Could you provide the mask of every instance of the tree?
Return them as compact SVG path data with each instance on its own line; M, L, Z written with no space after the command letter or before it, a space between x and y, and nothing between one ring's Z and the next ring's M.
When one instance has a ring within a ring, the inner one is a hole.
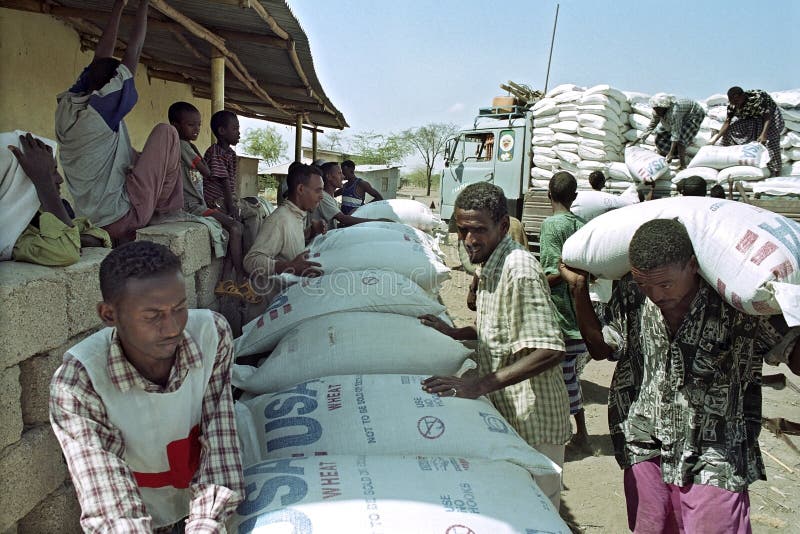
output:
M427 171L424 167L418 166L420 167L415 167L401 176L401 185L404 187L408 185L415 187L426 187L427 183ZM441 173L431 173L431 184L432 188L438 188L440 185Z
M423 126L406 130L399 135L405 144L417 151L422 158L425 166L427 187L427 192L426 196L430 196L432 171L438 157L444 153L445 145L446 141L458 131L458 127L454 124L450 123L431 123Z
M353 161L358 164L369 164L390 165L401 162L412 150L402 135L391 133L387 135L379 134L369 131L354 134L348 141L350 152L354 153Z
M260 158L268 165L273 165L281 161L288 146L275 128L267 126L263 128L247 129L242 142L243 148L246 153Z
M347 139L341 131L337 131L333 130L322 135L322 147L332 151L340 150L338 151L343 151L347 143Z

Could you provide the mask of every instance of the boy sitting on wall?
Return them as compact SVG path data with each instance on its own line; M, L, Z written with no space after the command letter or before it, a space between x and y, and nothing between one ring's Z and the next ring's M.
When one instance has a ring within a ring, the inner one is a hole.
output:
M63 171L78 214L87 217L106 230L117 243L134 240L137 229L147 226L155 216L167 215L181 210L183 202L179 162L179 140L175 129L166 124L155 125L140 154L133 149L123 118L135 107L138 97L133 79L146 35L148 0L139 0L134 24L122 62L112 57L125 0L115 0L110 19L97 45L93 61L83 71L74 85L67 91L58 95L55 126Z
M32 184L36 195L21 194L17 199L3 193L0 203L23 202L29 197L32 202L31 209L38 203L38 209L31 218L27 217L27 228L24 221L9 221L5 228L12 233L3 237L3 251L1 259L9 259L8 249L12 247L9 254L14 260L49 266L63 267L76 263L80 257L81 247L111 247L111 240L107 232L95 226L86 218L76 218L71 206L60 194L60 184L64 181L57 170L51 147L29 133L18 137L18 146L8 145L9 152L0 152L0 162L11 159L12 153L19 165L0 163L0 168L7 170L0 179L3 191L19 193L21 187L29 191ZM5 205L2 212L11 213ZM25 176L17 174L20 167ZM15 230L9 225L16 225Z
M215 294L236 297L256 304L262 300L253 290L246 279L242 264L243 254L243 224L219 208L209 208L204 198L203 180L212 180L212 173L192 141L196 140L199 134L201 122L201 114L195 106L186 102L176 102L171 105L168 111L169 122L177 129L180 140L181 162L183 184L184 210L191 214L212 219L218 224L209 225L213 237L217 237L222 241L222 231L214 232L213 229L224 228L228 234L227 253L224 264L222 278L215 290ZM224 242L219 242L221 247L224 253Z

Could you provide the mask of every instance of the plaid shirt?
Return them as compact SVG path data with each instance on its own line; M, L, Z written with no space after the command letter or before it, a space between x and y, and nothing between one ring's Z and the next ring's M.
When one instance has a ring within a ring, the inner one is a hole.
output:
M64 452L82 509L81 524L85 532L152 533L151 519L146 510L133 474L124 460L125 446L120 430L110 423L102 400L95 390L83 365L69 354L55 374L50 387L50 404L51 424ZM201 422L201 461L190 487L193 496L186 525L186 532L213 533L222 531L223 523L241 500L244 491L230 382L230 367L233 356L232 334L224 317L214 313L214 322L220 338L215 365L203 398ZM186 335L177 350L177 355L166 386L162 387L143 378L125 358L115 329L108 358L108 372L111 382L123 392L137 388L153 393L171 393L180 388L190 368L203 366L203 355L194 340ZM158 531L170 532L169 527Z
M750 90L744 92L746 99L742 106L737 106L730 104L727 109L728 119L735 117L742 119L751 118L758 118L774 113L777 106L771 96L766 92L762 90Z
M214 143L205 151L204 158L212 175L211 179L203 179L203 193L206 203L209 207L224 206L224 197L226 188L231 193L232 198L236 199L237 153L230 147Z
M678 99L673 104L661 118L654 114L652 119L645 132L655 131L656 133L665 132L671 133L671 142L681 142L686 145L690 144L700 125L706 114L702 107L696 102L690 99ZM688 122L692 122L694 132L691 139L681 139L681 134Z
M545 275L535 257L506 235L483 266L478 268L477 311L477 331L479 342L479 371L486 374L511 364L535 349L565 350L561 332L555 320L555 313ZM556 365L531 378L489 394L495 406L529 444L563 444L570 438L569 401L560 365Z
M761 382L762 360L788 331L781 316L749 316L731 307L707 284L703 282L686 316L671 341L660 309L643 295L628 274L618 284L602 321L604 338L619 358L609 390L609 427L617 461L624 468L660 456L663 481L681 486L693 483L715 486L731 491L741 492L753 481L766 478L758 442L761 425Z

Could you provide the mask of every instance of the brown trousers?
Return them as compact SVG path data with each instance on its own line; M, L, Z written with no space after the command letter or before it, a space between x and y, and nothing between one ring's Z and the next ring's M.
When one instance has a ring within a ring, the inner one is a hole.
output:
M173 213L183 209L183 193L180 163L180 147L178 134L175 128L170 125L161 123L155 126L149 136L132 169L128 174L125 185L131 205L130 210L120 219L104 227L116 244L124 243L135 239L136 230L147 226L153 217Z

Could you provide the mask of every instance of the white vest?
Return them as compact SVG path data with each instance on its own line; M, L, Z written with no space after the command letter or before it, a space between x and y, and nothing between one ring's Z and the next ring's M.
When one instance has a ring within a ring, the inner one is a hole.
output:
M143 500L155 528L175 523L189 514L191 498L189 483L194 475L200 458L199 431L202 409L202 402L214 365L220 339L211 312L207 310L190 310L185 332L198 346L203 356L203 366L190 368L180 388L172 393L149 393L135 387L122 393L110 380L107 364L110 351L112 328L104 328L67 351L83 364L89 375L92 385L102 400L112 425L119 429L124 439L125 451L123 458L136 477Z

